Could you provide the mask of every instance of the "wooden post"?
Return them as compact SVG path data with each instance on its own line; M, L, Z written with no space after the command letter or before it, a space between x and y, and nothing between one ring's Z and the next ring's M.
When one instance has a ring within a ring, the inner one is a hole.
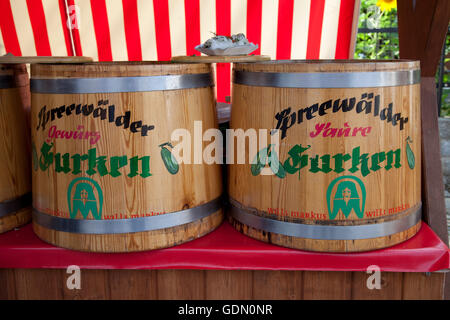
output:
M422 83L421 93L422 123L422 145L423 165L422 170L423 180L423 218L443 241L448 245L448 238L444 198L439 136L435 81L434 79L442 46L444 42L450 18L450 0L399 0L397 4L398 8L400 58L420 60ZM445 298L450 300L450 276L446 276Z

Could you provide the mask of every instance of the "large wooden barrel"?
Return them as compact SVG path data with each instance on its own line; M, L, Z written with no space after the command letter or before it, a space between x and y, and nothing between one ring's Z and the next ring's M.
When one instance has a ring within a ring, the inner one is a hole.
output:
M29 80L27 71L25 65L0 65L0 177L0 233L2 233L24 224L31 220L31 180L29 130L26 120L26 110L29 105Z
M282 61L234 64L231 129L267 129L267 143L252 148L235 146L235 154L245 148L246 164L230 164L229 189L232 222L238 230L252 237L283 246L308 250L332 252L364 251L391 246L412 237L421 226L421 153L420 80L419 61L322 61Z
M223 216L220 199L222 191L220 165L179 163L173 152L172 132L177 129L185 129L194 137L194 122L201 121L202 129L217 128L212 78L210 66L206 64L182 64L139 62L97 63L73 65L32 65L32 137L35 163L33 173L33 226L36 233L43 240L56 245L77 250L103 252L121 252L147 250L171 246L197 238L211 231L221 223Z

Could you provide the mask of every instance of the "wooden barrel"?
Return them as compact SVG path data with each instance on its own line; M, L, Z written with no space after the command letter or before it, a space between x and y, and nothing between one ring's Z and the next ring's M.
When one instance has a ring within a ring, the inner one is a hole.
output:
M75 65L37 64L32 66L32 134L34 159L33 178L33 226L36 233L44 241L60 246L77 250L103 252L121 252L146 250L167 247L197 238L211 231L221 223L223 216L220 198L222 191L220 165L180 163L172 152L175 144L171 134L177 129L184 129L194 137L194 122L201 122L203 130L217 127L211 70L208 64L176 64L172 63L126 62L120 63L95 63Z
M245 150L246 164L230 164L229 189L232 223L241 232L255 238L283 246L314 251L339 252L364 251L391 246L410 238L419 230L421 223L421 152L420 79L419 62L413 61L281 61L234 64L231 129L241 128L251 137L249 129L264 130L260 140L267 139L267 143L250 148L250 144L234 146L235 152Z
M29 130L26 121L26 110L30 103L29 98L29 79L25 65L0 65L0 177L0 233L8 231L16 227L23 225L31 220L31 180Z

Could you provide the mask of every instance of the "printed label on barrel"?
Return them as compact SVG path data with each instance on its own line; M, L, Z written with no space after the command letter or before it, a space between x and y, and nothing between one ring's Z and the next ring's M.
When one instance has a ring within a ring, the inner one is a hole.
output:
M142 106L121 106L109 100L99 100L96 105L87 103L66 103L55 106L44 105L33 113L33 130L32 155L35 183L37 191L33 204L36 210L55 216L73 219L120 219L153 216L168 213L164 210L156 210L151 208L165 207L164 201L159 199L167 195L162 190L158 196L158 189L165 188L161 183L179 174L182 169L171 152L170 131L166 133L159 131L155 122L147 119L157 119L144 112ZM181 183L182 179L174 183Z
M270 122L276 128L271 131L271 135L279 135L279 140L259 149L256 154L250 155L253 160L244 171L236 166L232 167L231 182L235 176L245 180L247 175L251 178L244 188L236 184L231 189L231 197L247 207L256 208L269 216L276 216L284 219L331 220L354 220L380 218L403 212L420 203L420 170L415 161L420 161L420 123L417 92L406 87L381 88L370 91L362 89L346 89L347 95L342 95L343 89L328 89L330 99L319 100L313 97L320 96L320 90L291 89L282 104L269 106L264 100L259 104L249 99L240 99L241 90L245 87L238 86L234 105L236 114L245 112L245 116L233 117L233 128L256 126L270 128ZM264 124L258 124L261 118L249 119L252 114L258 114L262 110L272 114L264 118ZM265 88L251 87L253 96L258 96L259 89L263 97ZM270 168L271 175L261 175L263 168ZM301 103L295 102L295 97L300 97ZM265 196L261 197L256 191Z

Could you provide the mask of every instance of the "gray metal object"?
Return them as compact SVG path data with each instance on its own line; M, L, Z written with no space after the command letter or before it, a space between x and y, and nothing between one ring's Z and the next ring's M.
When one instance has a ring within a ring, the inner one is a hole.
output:
M407 230L417 224L421 218L421 205L409 209L410 213L399 219L386 222L360 225L343 226L329 225L316 225L295 223L282 221L263 217L253 214L250 210L246 210L233 205L231 205L231 216L240 222L253 228L263 231L301 238L321 240L355 240L370 239L380 237L387 236Z
M222 205L222 199L219 197L207 203L191 208L175 212L153 216L129 219L95 220L84 220L64 218L50 215L33 209L33 221L46 228L58 231L83 234L115 234L140 232L156 230L178 226L199 220L208 216L219 210Z
M157 76L135 77L115 77L93 78L75 78L53 79L31 79L31 92L37 93L58 94L91 93L106 93L129 92L143 92L154 91L175 90L206 87L213 86L214 83L210 73L204 73L200 74L166 75Z
M356 88L400 86L420 83L420 70L398 71L374 72L341 72L293 73L254 72L241 71L235 70L233 74L233 82L240 85L288 88Z

